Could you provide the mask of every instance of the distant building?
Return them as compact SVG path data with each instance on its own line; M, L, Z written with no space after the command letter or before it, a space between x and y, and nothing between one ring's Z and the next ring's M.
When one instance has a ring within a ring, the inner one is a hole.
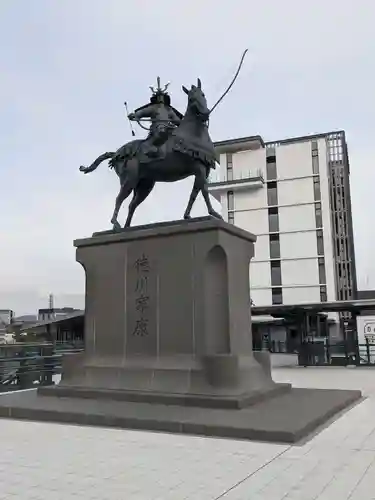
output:
M1 343L5 342L7 331L7 329L12 322L14 317L14 312L10 309L0 309L0 343Z
M21 328L20 333L27 334L35 336L36 338L53 341L59 343L78 343L82 344L84 336L84 322L85 316L83 310L74 309L70 312L66 312L68 308L64 308L64 313L60 314L57 314L55 318L47 318L30 325L25 325Z
M38 322L37 321L37 316L34 314L26 314L28 315L23 315L14 317L13 322L14 323L26 323L30 324Z
M37 315L23 315L19 316L13 318L11 325L7 329L8 334L6 338L6 342L9 343L16 340L17 335L18 335L29 326L34 325L37 321Z
M38 316L37 321L39 322L54 321L65 317L77 312L81 310L70 307L65 307L63 308L44 308L38 310Z
M0 309L0 322L3 324L9 325L12 321L14 317L14 312L10 309Z
M21 336L28 334L45 339L54 340L60 342L64 342L72 340L83 339L84 310L67 307L63 308L53 308L39 309L37 315L26 315L13 317L11 324L4 330L4 334L14 337ZM3 342L7 340L5 336Z

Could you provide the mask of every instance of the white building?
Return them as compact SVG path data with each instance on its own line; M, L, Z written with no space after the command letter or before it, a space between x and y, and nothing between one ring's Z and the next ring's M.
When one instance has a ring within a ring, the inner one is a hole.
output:
M12 310L8 309L0 309L0 343L4 343L6 341L7 329L10 324L12 321L14 316L14 312Z
M265 306L273 304L296 304L355 299L357 290L351 208L349 178L349 164L345 135L343 131L266 143L258 136L222 141L215 144L220 165L210 181L209 192L221 202L224 219L256 235L255 255L250 267L251 298L255 306Z

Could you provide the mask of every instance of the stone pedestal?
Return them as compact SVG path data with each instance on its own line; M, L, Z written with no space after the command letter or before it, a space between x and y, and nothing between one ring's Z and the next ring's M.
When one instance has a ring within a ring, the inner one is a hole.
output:
M91 238L76 241L77 259L84 267L86 274L85 353L66 356L63 363L63 376L60 385L4 395L0 399L0 417L173 432L293 443L307 436L328 420L361 399L360 391L305 389L292 389L289 384L276 384L272 381L268 353L252 353L249 264L254 252L255 236L226 223L208 217L185 222L181 221L138 227L115 234L111 232L96 234Z
M62 380L58 389L66 395L107 396L128 400L176 403L182 398L185 404L204 406L245 406L271 392L285 390L286 386L273 384L267 353L253 355L252 345L249 279L249 263L254 254L255 236L220 220L209 218L203 218L190 221L179 221L138 227L118 233L99 233L90 238L76 241L77 259L86 271L85 354L71 355L64 360Z

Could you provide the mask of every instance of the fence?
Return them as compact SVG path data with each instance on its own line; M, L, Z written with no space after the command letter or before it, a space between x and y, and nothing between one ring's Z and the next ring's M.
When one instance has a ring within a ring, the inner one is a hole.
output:
M51 344L34 345L15 344L7 346L1 346L0 353L0 392L4 392L34 387L38 385L50 385L54 383L55 376L61 374L62 357L64 353L71 352L79 352L82 350L81 346L71 346L66 344L55 346Z
M62 358L64 353L82 351L83 345L62 343L57 345L48 344L36 345L14 344L0 347L0 392L4 392L34 387L38 385L52 385L57 375L61 374ZM348 343L330 343L324 338L322 341L308 341L298 345L292 345L286 342L276 341L264 341L261 346L253 347L257 350L268 350L272 353L279 354L296 354L298 358L298 364L302 366L343 366L352 365L375 366L375 344L369 343L353 346Z
M278 341L263 341L261 349L269 350L271 353L294 354L298 354L298 363L303 366L317 366L321 365L342 366L352 365L375 366L375 344L367 342L364 344L354 345L350 342L330 343L325 339L319 340L307 341L299 345Z

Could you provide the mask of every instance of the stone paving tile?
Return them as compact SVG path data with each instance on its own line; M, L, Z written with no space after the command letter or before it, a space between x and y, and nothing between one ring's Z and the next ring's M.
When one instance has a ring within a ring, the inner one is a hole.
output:
M303 387L362 389L368 398L338 419L302 446L290 446L169 434L5 420L0 420L1 451L0 456L0 500L84 500L220 500L375 500L375 372L370 369L278 368L273 371L275 379Z

